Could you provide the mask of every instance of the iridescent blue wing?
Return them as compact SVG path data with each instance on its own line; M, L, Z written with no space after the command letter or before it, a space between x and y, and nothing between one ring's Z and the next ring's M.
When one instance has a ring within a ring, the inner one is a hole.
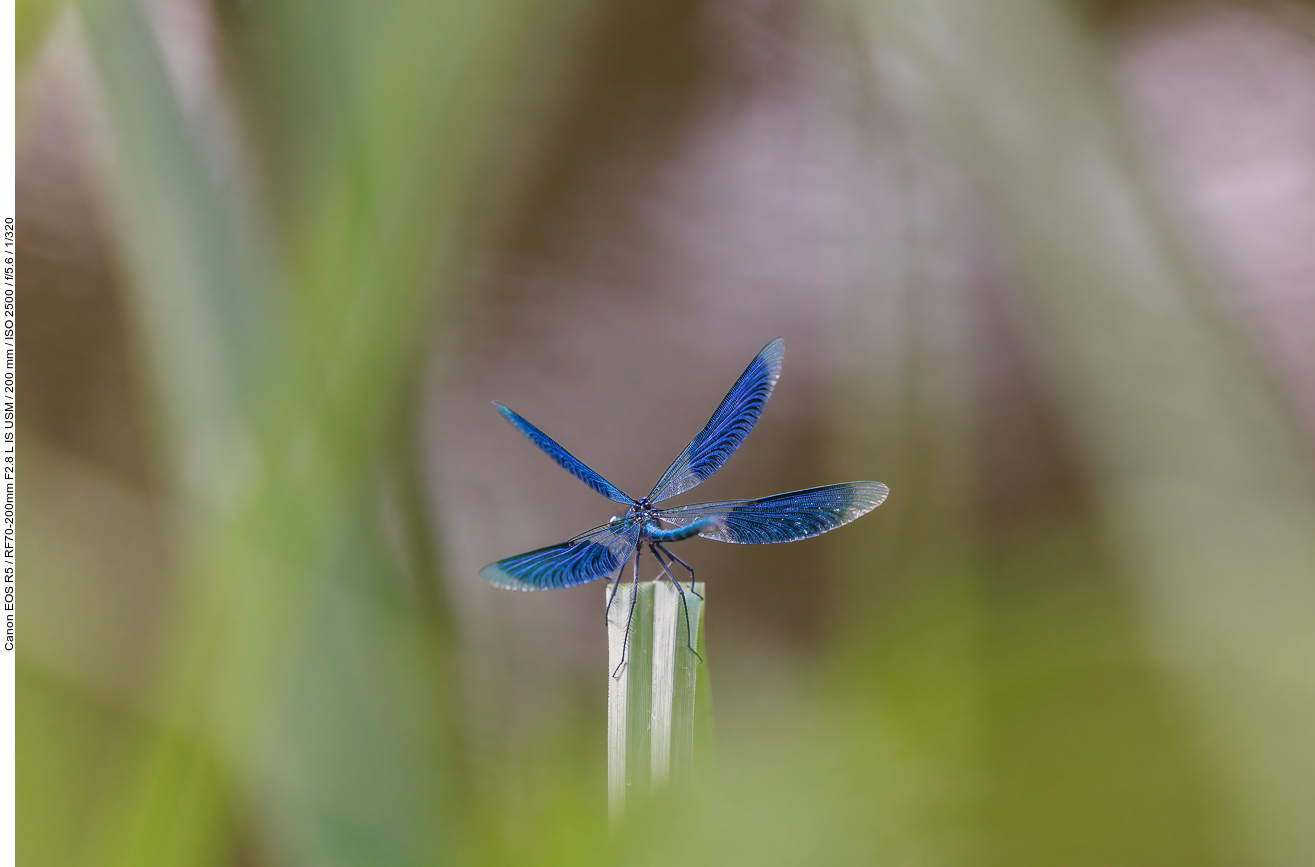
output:
M778 337L767 344L752 361L727 394L704 428L688 445L661 477L648 497L649 501L655 503L677 495L696 486L716 472L739 446L756 423L780 375L784 349L783 339Z
M611 483L576 458L548 436L510 409L495 401L494 404L500 414L528 439L537 445L561 466L599 493L615 501L629 505L635 501Z
M884 484L867 480L812 488L756 499L707 502L661 510L657 516L661 521L677 527L684 526L701 519L710 519L714 524L698 535L724 542L744 544L765 544L787 542L813 537L844 525L874 509L884 501L889 491Z
M640 531L639 525L625 520L618 520L589 531L564 543L527 552L486 565L478 572L481 578L498 587L527 591L573 586L589 582L609 574L624 564L636 547Z

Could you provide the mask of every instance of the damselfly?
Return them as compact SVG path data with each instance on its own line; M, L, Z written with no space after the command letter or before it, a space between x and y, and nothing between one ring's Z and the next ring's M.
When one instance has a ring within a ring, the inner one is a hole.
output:
M689 572L692 593L695 570L665 546L696 536L732 543L764 544L788 542L814 537L850 522L882 504L889 490L880 482L858 481L811 488L761 498L705 502L662 509L655 505L699 485L720 468L754 427L780 375L784 351L783 338L775 338L763 348L744 371L703 428L663 474L649 494L638 500L628 496L516 413L495 401L498 411L525 436L567 470L602 495L627 507L610 521L564 542L493 562L480 570L480 577L496 586L527 591L579 585L617 572L607 606L609 614L626 563L633 556L633 581L637 592L640 556L646 546L680 593L686 624L686 636L691 636L684 591L670 569L676 563ZM617 675L624 661L637 593L633 593Z

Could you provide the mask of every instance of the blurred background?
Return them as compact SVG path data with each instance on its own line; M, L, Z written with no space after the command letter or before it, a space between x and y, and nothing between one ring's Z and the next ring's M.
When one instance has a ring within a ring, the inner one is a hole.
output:
M1023 0L689 0L626 4L440 0L19 0L20 473L19 858L24 865L391 865L478 864L1306 865L1315 863L1315 12L1310 4ZM892 495L878 511L824 538L758 549L694 540L679 550L707 584L705 676L712 677L715 741L702 745L697 788L640 804L614 835L605 826L603 586L521 595L483 585L480 565L602 524L615 510L524 441L489 405L504 401L630 494L646 492L766 340L786 337L785 372L756 430L725 468L685 500L746 497L858 478L885 481Z

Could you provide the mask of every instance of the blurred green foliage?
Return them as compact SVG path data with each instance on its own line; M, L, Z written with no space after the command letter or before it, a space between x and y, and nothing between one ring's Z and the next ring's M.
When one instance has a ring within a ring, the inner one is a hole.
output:
M58 0L19 0L14 7L16 34L17 64L19 72L24 71L35 54L43 44L51 25L64 4Z
M633 804L619 833L607 834L601 698L555 726L480 749L465 717L449 609L439 589L413 431L420 360L430 333L443 335L452 286L504 128L497 117L587 9L493 1L216 4L220 44L250 144L261 208L246 201L171 78L155 31L133 0L82 0L77 9L103 94L115 158L109 196L165 460L177 597L162 644L159 688L137 706L124 706L20 660L20 861L29 864L811 864L1299 864L1315 859L1311 608L1314 526L1308 469L1274 399L1199 300L1205 284L1147 193L1090 40L1063 3L871 0L838 9L871 54L894 57L917 79L905 111L941 134L982 189L1024 277L1021 298L1038 319L1046 361L1092 482L1081 505L1045 511L1002 529L984 519L963 338L914 291L899 310L868 299L907 339L875 347L835 396L833 461L878 466L893 495L864 532L838 536L827 550L841 591L822 652L796 684L764 687L758 703L718 707L716 752L693 788ZM56 5L22 3L21 55L32 57Z

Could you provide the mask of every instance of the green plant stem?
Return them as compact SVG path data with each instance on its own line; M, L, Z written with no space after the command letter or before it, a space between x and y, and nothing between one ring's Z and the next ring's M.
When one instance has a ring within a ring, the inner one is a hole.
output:
M674 778L678 784L689 784L693 767L696 695L700 668L699 659L691 649L700 647L704 584L684 585L679 590L669 581L641 582L628 641L626 631L634 589L628 583L619 588L608 617L609 668L608 735L608 784L610 821L614 824L623 817L627 793L662 789ZM692 639L686 629L686 606Z

